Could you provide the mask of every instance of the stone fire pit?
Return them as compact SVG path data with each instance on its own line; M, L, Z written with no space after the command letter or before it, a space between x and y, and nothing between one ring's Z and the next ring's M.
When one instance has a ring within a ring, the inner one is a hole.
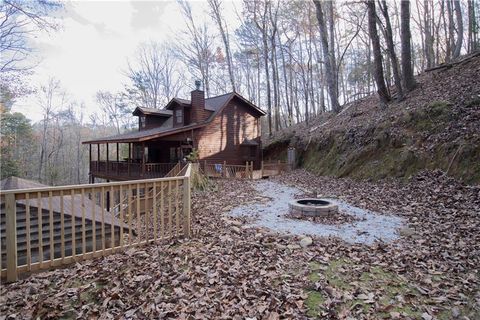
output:
M289 209L291 214L296 215L301 215L309 217L326 217L338 213L338 206L330 201L323 199L309 198L304 199L299 199L293 200L289 202Z

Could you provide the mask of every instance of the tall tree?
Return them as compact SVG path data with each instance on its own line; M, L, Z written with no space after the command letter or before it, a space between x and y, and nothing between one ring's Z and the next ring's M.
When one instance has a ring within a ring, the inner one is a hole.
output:
M385 106L390 100L390 96L387 88L385 83L381 52L380 45L380 40L377 32L376 23L376 16L375 1L367 1L368 15L368 20L369 32L372 46L373 50L374 62L374 76L377 86L377 91L379 95L381 101Z
M478 22L476 17L476 13L475 2L476 1L470 0L467 1L468 13L468 52L472 52L477 49L478 45Z
M397 56L395 50L393 39L393 34L389 15L388 11L387 2L383 0L378 4L380 4L380 8L384 17L385 21L385 39L387 46L389 55L391 62L395 84L397 90L397 94L398 100L403 100L403 91L399 69L399 64Z
M106 91L98 91L96 95L96 102L100 105L101 109L115 125L118 134L120 134L122 128L125 129L129 129L131 125L131 111L128 107L123 98L121 93L116 94Z
M1 0L0 6L0 76L10 72L20 72L33 66L23 63L31 53L32 49L28 39L39 31L43 30L48 31L56 28L57 24L47 15L50 13L61 8L62 4L58 1L46 0L35 0L31 1L13 0Z
M328 33L324 15L323 5L322 1L318 0L313 0L316 7L316 13L319 26L322 48L323 56L325 64L325 70L327 81L327 83L332 111L336 112L336 113L340 111L340 106L338 100L338 95L336 87L336 83L335 66L332 66L332 59L331 55L335 54L332 49L329 49Z
M410 0L401 0L401 13L400 11L401 18L401 57L403 85L406 91L412 90L415 86L415 81L413 73L412 63L411 42L410 19Z
M165 101L162 101L161 91L162 81L162 73L165 67L164 63L163 50L161 45L155 42L142 43L137 50L136 56L133 61L128 61L128 68L126 72L127 77L130 79L131 85L127 89L131 95L135 95L137 100L143 107L158 108L162 107Z
M30 173L27 171L32 171L31 164L33 163L31 156L34 151L34 139L33 130L30 121L23 114L16 112L13 113L6 109L0 110L0 133L2 137L2 142L0 146L1 161L0 162L0 180L10 176L25 176Z
M222 18L221 6L222 4L220 0L207 0L210 7L211 14L217 25L219 29L222 40L224 45L229 76L230 83L233 91L236 91L235 77L233 69L233 63L230 45L229 33L228 32L228 27L223 17Z
M453 55L453 58L456 58L460 56L463 43L463 20L461 7L460 2L459 0L454 0L454 5L456 20L457 38Z
M185 38L177 48L179 55L189 69L195 72L202 80L207 97L210 96L213 64L215 63L215 48L214 37L205 23L199 26L198 27L192 12L191 4L183 0L178 2L182 13L186 20L185 22L187 30L184 34Z

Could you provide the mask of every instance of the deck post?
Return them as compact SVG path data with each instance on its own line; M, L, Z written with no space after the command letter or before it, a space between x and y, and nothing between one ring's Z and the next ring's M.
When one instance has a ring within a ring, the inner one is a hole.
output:
M262 159L261 164L261 177L263 177L264 171L264 162Z
M129 141L128 146L128 152L127 165L128 177L130 177L130 171L131 155L131 144Z
M190 171L190 175L185 176L183 179L183 201L184 221L184 225L183 229L185 238L189 238L190 236L190 230L191 208L191 192L190 177L191 173Z
M223 177L225 178L227 177L227 173L226 162L224 159L223 166Z
M100 144L97 144L97 172L99 171L100 161Z
M142 167L141 171L142 169L141 176L143 177L145 173L145 144L146 143L142 142L142 149L141 147L142 153Z
M106 146L106 172L108 175L109 169L109 144L107 141Z
M109 213L110 212L110 208L111 208L110 204L111 202L110 195L110 191L108 191L108 188L105 192L106 196L105 198L106 202L106 209ZM110 182L111 181L107 179L106 182Z
M92 144L89 144L89 171L91 175L92 173Z
M7 282L12 282L17 281L17 242L16 235L17 237L16 214L16 208L15 193L5 194L6 218L6 245L7 267Z
M118 177L119 175L119 144L117 141L116 146L116 173Z

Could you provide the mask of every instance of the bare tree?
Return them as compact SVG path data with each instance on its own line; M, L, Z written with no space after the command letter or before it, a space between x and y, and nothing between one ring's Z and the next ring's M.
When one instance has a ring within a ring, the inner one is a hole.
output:
M459 57L461 52L463 41L463 23L462 12L460 2L459 0L454 0L453 3L454 3L454 7L456 19L457 39L455 45L453 56L453 58L455 58Z
M378 35L376 25L376 16L375 1L367 1L368 14L368 18L369 32L372 46L373 50L374 62L374 69L375 67L374 75L377 86L377 91L380 97L381 102L385 105L390 101L390 96L387 88L385 83L383 67L381 53L379 36Z
M96 102L100 105L101 109L114 124L118 134L120 133L122 128L127 129L131 127L131 110L125 102L121 93L113 93L106 91L98 91L96 95Z
M161 47L158 43L154 42L141 44L139 47L134 61L128 61L128 69L126 72L127 77L131 80L132 85L129 89L131 94L135 94L137 99L139 99L144 107L156 108L160 108L164 101L161 101L161 89L162 83L161 74L165 67L162 54Z
M339 112L340 108L338 100L338 93L336 87L336 82L335 67L331 65L332 60L331 55L335 54L329 46L328 39L328 33L324 16L324 12L322 7L323 3L319 0L313 0L316 7L316 12L317 18L319 25L323 56L325 63L325 69L330 100L331 107L334 112Z
M208 28L207 24L197 25L192 13L191 5L186 1L178 1L183 15L186 19L185 23L187 28L185 35L187 37L178 47L179 56L192 71L197 71L202 80L207 97L210 96L211 90L210 86L212 74L211 74L215 60L215 56L214 37Z
M66 93L61 89L60 82L54 78L50 78L47 84L43 86L41 86L38 95L38 103L43 112L43 118L41 122L41 139L40 152L38 164L38 180L43 181L49 177L48 168L48 161L57 146L53 143L49 143L49 135L52 135L49 131L52 122L55 118L55 114L58 109L65 104L66 97Z
M478 45L478 27L479 29L478 22L476 16L476 14L475 1L471 0L467 0L468 16L468 52L472 52L477 49Z
M403 100L403 92L400 73L399 70L399 65L397 56L395 50L393 39L393 34L389 15L388 11L387 2L383 0L380 3L380 9L384 17L385 21L385 39L387 46L389 55L391 62L395 84L397 90L397 94L398 100Z
M229 38L228 27L224 20L222 16L221 9L221 4L222 6L221 0L207 0L211 10L211 14L217 25L219 29L222 40L224 45L226 56L227 64L231 86L233 91L236 91L235 76L233 70L233 63L231 51L230 46L230 42Z
M415 87L415 81L413 73L411 51L411 42L410 19L410 0L402 0L401 3L401 58L403 81L403 86L407 92L411 90Z
M0 74L5 75L6 73L23 71L32 67L23 63L27 58L32 50L27 39L41 30L48 31L56 28L57 26L51 19L47 18L48 13L54 10L61 8L62 4L56 1L44 0L29 1L13 0L3 0L0 3Z

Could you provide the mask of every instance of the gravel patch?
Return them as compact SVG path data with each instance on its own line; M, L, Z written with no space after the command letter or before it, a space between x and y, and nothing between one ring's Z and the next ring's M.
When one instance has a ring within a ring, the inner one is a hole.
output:
M316 223L309 221L288 218L288 202L303 193L301 190L276 182L265 180L255 182L254 187L262 195L272 200L266 202L241 206L237 207L230 211L230 215L240 217L255 217L252 223L257 226L266 227L272 230L285 233L289 233L297 235L306 235L324 237L332 236L340 238L349 243L356 243L371 244L376 241L391 242L399 237L398 230L403 227L404 223L403 219L394 215L381 214L359 208L348 204L337 199L327 199L338 205L339 211L345 214L351 215L356 219L351 223L347 223L339 225Z

